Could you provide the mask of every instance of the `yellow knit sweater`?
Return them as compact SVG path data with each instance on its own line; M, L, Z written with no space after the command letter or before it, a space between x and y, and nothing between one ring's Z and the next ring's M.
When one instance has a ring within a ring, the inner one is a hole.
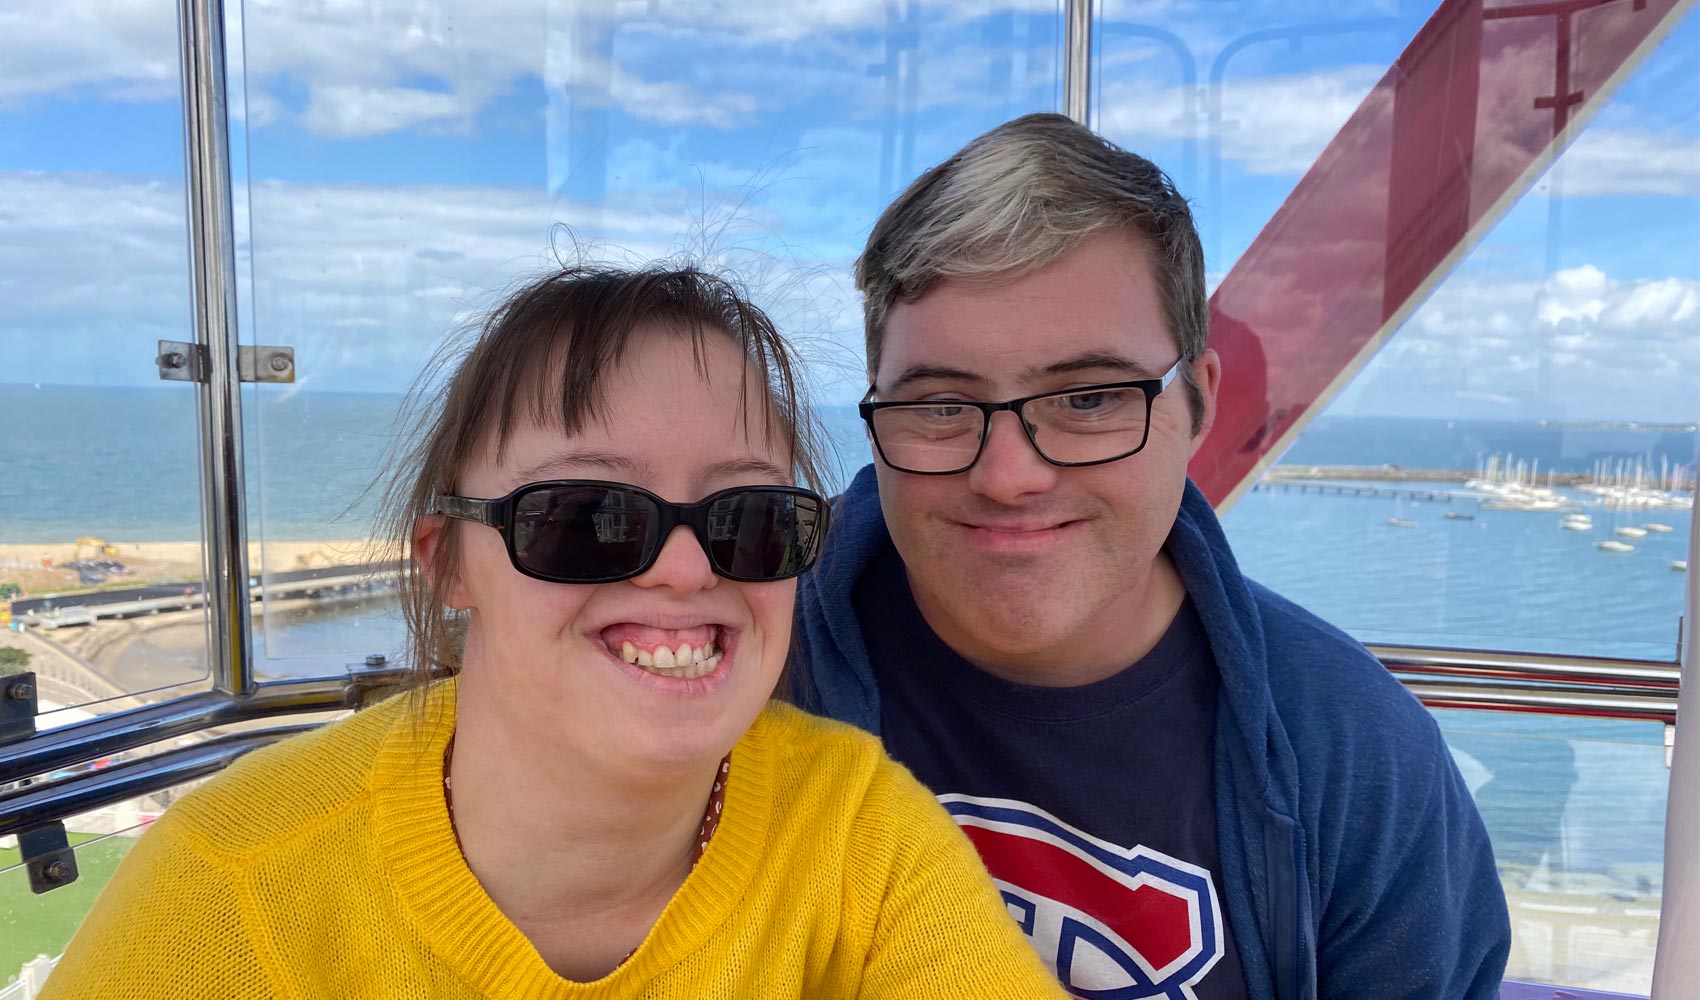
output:
M704 854L632 958L597 982L581 984L560 979L486 895L459 853L442 794L441 760L454 723L454 686L446 682L431 689L422 710L400 697L330 726L252 754L171 808L132 850L80 929L41 995L46 998L397 998L450 997L634 998L1023 998L1064 996L1010 917L967 840L926 791L866 734L774 704L735 746L722 822Z

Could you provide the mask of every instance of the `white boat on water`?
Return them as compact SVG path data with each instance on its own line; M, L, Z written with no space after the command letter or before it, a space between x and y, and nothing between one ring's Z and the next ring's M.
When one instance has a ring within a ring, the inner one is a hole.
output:
M1673 560L1670 564L1671 569L1678 572L1686 572L1688 568L1688 563L1684 560Z
M1589 515L1577 514L1571 514L1561 519L1559 526L1562 530L1583 531L1591 531L1593 524Z
M1637 538L1642 538L1646 536L1648 532L1643 528L1628 526L1623 526L1615 529L1614 533L1622 537Z
M1647 531L1662 533L1669 533L1674 530L1672 526L1666 524L1655 522L1649 522L1641 526Z
M1537 512L1556 511L1564 505L1560 500L1535 498L1523 496L1481 501L1481 509L1511 511L1532 511Z
M1386 524L1395 527L1407 528L1416 526L1416 522L1407 519L1396 517L1387 519Z
M1620 553L1633 551L1634 547L1626 543L1614 540L1607 540L1596 543L1596 547L1601 550Z

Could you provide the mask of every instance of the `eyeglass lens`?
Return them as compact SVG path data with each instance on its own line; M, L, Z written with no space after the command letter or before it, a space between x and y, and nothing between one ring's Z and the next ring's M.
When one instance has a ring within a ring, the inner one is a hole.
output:
M1029 400L1019 412L1039 453L1052 462L1087 463L1122 457L1144 446L1150 408L1144 391L1138 388L1092 389ZM885 461L897 469L919 472L955 472L969 467L978 453L987 427L987 415L976 407L942 401L876 409L872 414L872 430Z

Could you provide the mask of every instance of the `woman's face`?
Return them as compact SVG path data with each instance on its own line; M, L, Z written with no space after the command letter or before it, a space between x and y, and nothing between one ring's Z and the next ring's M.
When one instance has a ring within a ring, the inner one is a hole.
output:
M462 705L497 711L510 731L544 743L564 759L640 775L719 759L753 721L772 692L786 657L796 581L745 583L717 577L690 528L675 528L649 571L623 582L584 585L544 582L515 571L497 530L465 522L459 526L459 574L446 597L471 612L462 680ZM764 438L761 380L752 374L748 402L739 400L744 361L729 338L709 336L699 374L688 337L656 330L640 331L620 368L607 380L603 417L573 435L522 419L499 458L492 445L459 480L463 496L497 498L526 483L552 479L598 479L637 485L673 502L693 502L728 486L789 483L789 457ZM683 645L721 658L703 676L653 663L662 649L675 656Z

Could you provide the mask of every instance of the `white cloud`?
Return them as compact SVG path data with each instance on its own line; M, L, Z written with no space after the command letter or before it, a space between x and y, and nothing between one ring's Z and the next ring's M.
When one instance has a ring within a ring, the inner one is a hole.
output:
M1537 317L1546 324L1556 326L1572 321L1598 321L1606 307L1605 297L1610 281L1603 272L1591 264L1556 272L1547 282L1538 298Z
M314 88L299 122L310 131L331 138L361 138L428 124L464 129L469 125L478 103L463 93L435 92L404 88L343 85L329 85ZM269 100L267 116L250 120L250 124L258 127L277 118L277 103Z
M1564 153L1550 178L1555 182L1557 191L1566 197L1588 197L1623 194L1693 197L1700 197L1700 140L1678 134L1623 128L1594 128L1584 131Z
M584 88L589 94L575 90L583 101L593 106L604 103L621 107L640 119L669 126L699 124L723 129L750 122L758 108L758 101L748 93L727 92L711 95L700 94L691 87L674 82L646 80L621 68L611 66L603 69L607 96L595 89Z
M1249 174L1299 175L1309 168L1386 72L1385 66L1338 66L1299 75L1229 78L1221 88L1221 149L1224 159L1238 162ZM1153 84L1137 80L1122 80L1106 85L1099 128L1134 148L1148 141L1202 139L1208 136L1210 105L1203 87L1189 93L1185 88Z
M993 107L1050 95L1057 72L1051 48L985 50L960 25L1014 9L1045 17L1057 10L1044 0L961 0L925 4L912 37L905 26L890 37L886 0L828 0L807 4L754 4L736 0L652 4L517 0L422 0L407 4L374 4L360 0L249 0L238 7L244 35L232 37L232 54L245 60L248 108L234 108L256 130L288 120L329 139L364 138L402 130L465 131L490 104L525 79L541 79L553 109L613 106L654 125L728 129L759 122L809 99L829 95L848 122L876 112L889 100L882 78L868 71L884 61L891 37L916 43L902 55L915 79L913 109ZM13 0L0 9L0 109L46 95L88 95L120 101L171 100L178 91L174 5L166 0ZM1228 78L1222 89L1220 147L1223 157L1255 175L1297 176L1309 167L1386 70L1380 64L1332 66L1305 73ZM1617 194L1700 196L1700 140L1614 121L1583 134L1563 158L1563 192L1578 197ZM1135 148L1148 141L1208 138L1208 90L1152 80L1138 55L1150 50L1122 45L1107 54L1099 127ZM1104 9L1106 32L1120 23L1165 23L1201 61L1228 38L1214 6L1179 0L1129 0ZM1512 46L1497 55L1483 109L1526 100L1527 76L1550 62ZM986 86L988 66L1012 60L1011 94ZM1283 21L1333 17L1331 5L1281 9ZM1486 136L1477 158L1485 166L1504 153Z
M656 125L728 128L753 121L758 113L825 93L840 93L858 107L876 107L882 94L866 70L883 58L888 14L886 0L831 0L807 4L753 4L735 0L652 5L522 0L427 0L406 4L376 4L347 0L303 4L282 0L250 0L239 7L242 35L231 34L230 52L247 78L253 128L288 119L329 138L356 138L416 127L459 129L522 79L541 79L551 101L614 107ZM0 106L36 97L90 91L107 98L165 100L178 91L174 8L161 0L17 0L0 14ZM922 61L920 107L984 97L975 75L987 58L969 51L959 56L949 27L1004 9L1055 10L1042 0L926 5L924 29L910 55Z
M0 109L42 95L90 95L112 100L145 101L174 99L178 93L178 67L175 6L162 0L10 0L0 7Z
M1637 283L1611 310L1609 321L1621 329L1634 329L1650 324L1672 324L1685 323L1693 320L1700 305L1700 295L1697 295L1695 283L1673 278Z
M590 99L583 84L595 75L597 94L640 118L665 124L696 122L724 128L753 108L756 98L710 85L705 89L670 81L647 80L606 62L597 52L619 26L601 12L622 13L621 6L505 0L455 0L389 6L337 0L308 5L278 0L250 0L241 7L243 35L229 38L231 53L242 60L254 104L248 124L258 127L292 116L279 94L286 78L307 93L299 124L331 138L361 137L418 126L459 127L521 77L548 77L548 62L573 65L572 78L553 80L579 99ZM160 0L16 0L0 11L0 107L38 97L90 92L110 100L170 100L179 90L175 6ZM738 3L722 13L726 27L766 38L845 25L884 13L878 0L823 5L824 21L814 21L803 11L771 18Z
M404 388L444 336L479 315L518 279L581 252L590 259L636 264L687 251L738 274L811 363L811 380L838 398L860 377L856 359L859 316L846 262L812 260L762 233L700 235L702 221L666 199L616 192L598 207L552 201L541 188L295 184L263 181L239 193L237 215L252 220L253 244L240 247L239 267L253 274L251 340L294 346L301 380L331 388ZM154 379L155 340L191 338L182 191L176 183L108 176L0 172L0 296L12 304L0 318L0 356L10 359L1 380L145 385Z
M1700 280L1687 276L1622 280L1591 264L1554 272L1544 282L1463 271L1453 276L1399 329L1359 376L1343 404L1355 412L1384 412L1435 417L1476 417L1693 421L1700 416Z
M1691 325L1700 309L1700 282L1676 277L1617 282L1592 265L1557 271L1545 284L1539 297L1538 317L1549 326L1569 331L1594 325L1641 336Z
M1298 176L1304 173L1374 89L1387 67L1376 65L1332 66L1303 74L1228 78L1221 89L1221 155L1254 175ZM1634 126L1635 115L1619 113L1584 131L1563 154L1546 181L1566 198L1634 195L1700 197L1700 139L1674 131L1654 131ZM1144 78L1139 66L1131 64L1125 77L1106 85L1099 123L1103 131L1135 149L1145 142L1208 139L1210 107L1207 87L1190 89ZM1520 109L1528 96L1551 82L1531 75L1549 71L1550 59L1538 45L1507 48L1484 73L1482 121L1510 119L1507 103ZM1502 158L1521 164L1528 157L1517 136L1478 135L1478 173L1486 173Z

